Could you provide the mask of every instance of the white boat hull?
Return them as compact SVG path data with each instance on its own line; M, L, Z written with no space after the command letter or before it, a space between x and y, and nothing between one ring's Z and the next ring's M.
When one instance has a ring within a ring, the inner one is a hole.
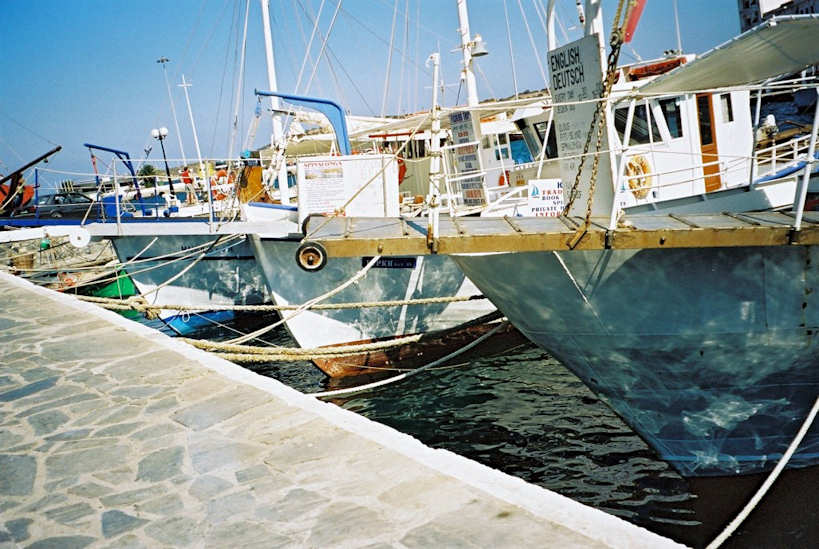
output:
M262 273L257 267L254 255L245 237L226 236L217 242L218 237L210 235L165 235L155 239L151 236L133 236L113 237L112 241L120 262L126 263L137 257L138 262L125 267L140 294L151 304L170 304L196 308L198 315L207 315L217 306L258 304L270 301ZM183 311L165 309L160 312L160 318L169 322L173 319L180 319L172 325L181 331L191 314ZM201 253L188 251L198 248L207 252L204 257L178 278L171 280L192 264ZM173 261L181 255L185 255L187 259Z
M286 321L287 328L301 347L308 348L376 340L451 328L493 312L494 308L486 299L461 302L329 310L307 310ZM390 267L383 266L373 267L364 278L321 303L370 303L392 300L476 295L480 293L450 258L442 256L391 258L384 260ZM260 267L264 273L274 302L279 305L299 305L336 288L358 273L369 258L331 258L322 270L308 273L298 267L294 258L299 242L251 236ZM293 313L285 311L281 314L286 317Z
M819 253L815 247L794 247L584 251L456 256L456 261L488 298L531 340L555 356L609 404L655 450L685 476L733 475L771 470L792 440L819 392L819 278L817 271ZM814 425L790 462L794 467L819 464L819 426Z

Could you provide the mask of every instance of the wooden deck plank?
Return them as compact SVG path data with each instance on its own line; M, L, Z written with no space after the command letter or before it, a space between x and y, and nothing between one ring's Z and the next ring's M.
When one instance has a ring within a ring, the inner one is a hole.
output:
M625 249L802 245L819 245L819 212L806 212L801 231L793 231L793 214L774 212L736 214L637 215L625 218L617 229L608 233L605 229L608 219L594 219L592 225L577 243L577 232L571 228L579 221L554 218L491 218L469 217L458 218L456 222L445 216L440 217L437 254L449 254L569 250L573 242L576 250ZM431 253L427 237L427 218L349 218L349 220L333 219L310 236L310 240L322 244L331 257L350 257L372 255L423 255Z

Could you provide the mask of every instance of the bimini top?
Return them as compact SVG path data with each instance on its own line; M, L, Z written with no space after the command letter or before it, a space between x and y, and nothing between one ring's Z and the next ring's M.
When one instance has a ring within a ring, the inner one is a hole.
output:
M819 14L774 17L662 76L639 87L638 95L652 95L733 87L761 82L772 77L794 73L812 65L819 64L819 46L816 41L819 34Z

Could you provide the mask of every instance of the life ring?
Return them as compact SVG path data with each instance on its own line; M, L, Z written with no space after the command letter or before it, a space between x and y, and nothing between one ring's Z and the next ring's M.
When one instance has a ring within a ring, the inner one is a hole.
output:
M77 282L74 278L67 273L59 273L58 276L60 283L61 288L69 288L75 286Z
M628 185L636 199L643 199L647 197L651 189L652 184L651 167L647 159L642 155L635 155L629 159L626 168L626 174L628 178Z
M228 197L218 189L213 188L212 192L212 196L214 200L223 200Z
M497 185L500 186L508 185L511 186L510 172L507 169L506 171L502 171L499 176L498 183Z
M407 169L405 162L403 158L399 156L397 157L398 171L398 182L400 186L405 178Z

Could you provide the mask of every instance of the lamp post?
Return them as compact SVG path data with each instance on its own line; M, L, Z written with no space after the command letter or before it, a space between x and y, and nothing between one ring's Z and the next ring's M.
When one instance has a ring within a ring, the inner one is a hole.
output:
M164 146L164 140L168 134L168 130L165 126L158 129L155 128L151 130L152 137L159 140L161 147L167 177L170 191L171 197L175 196L174 190L168 163Z

